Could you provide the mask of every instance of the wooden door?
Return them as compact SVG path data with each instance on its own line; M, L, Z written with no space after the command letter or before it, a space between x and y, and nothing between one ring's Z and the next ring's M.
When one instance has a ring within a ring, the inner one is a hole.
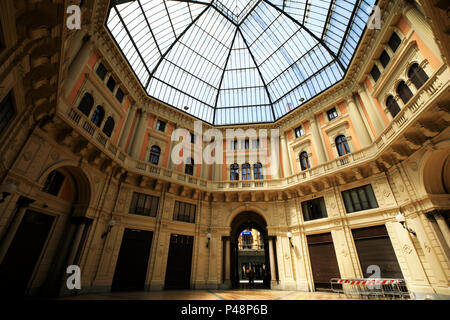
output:
M331 289L330 282L331 278L340 278L340 273L333 243L331 233L324 234L312 235L307 236L307 240L315 289L318 290L327 290Z
M190 289L191 267L192 262L193 244L194 237L190 236L172 234L171 236L169 252L165 280L165 289Z
M353 229L352 232L364 278L368 278L373 275L373 272L368 273L368 266L378 266L380 269L380 278L396 278L403 279L403 276L385 225L366 228Z
M9 295L22 296L25 294L36 265L47 239L54 220L53 216L48 215L28 210L25 214L11 243L9 248L0 266L0 285L2 292Z
M152 242L153 232L140 230L129 229L125 229L123 237L113 280L112 291L139 291L144 290L149 258Z

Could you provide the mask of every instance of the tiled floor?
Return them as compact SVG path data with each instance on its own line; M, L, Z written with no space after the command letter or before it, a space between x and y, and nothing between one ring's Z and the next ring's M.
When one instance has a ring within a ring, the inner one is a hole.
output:
M121 292L98 294L92 294L72 297L64 299L77 300L349 300L344 295L322 292L309 292L289 291L267 290L188 290L174 291L135 292Z

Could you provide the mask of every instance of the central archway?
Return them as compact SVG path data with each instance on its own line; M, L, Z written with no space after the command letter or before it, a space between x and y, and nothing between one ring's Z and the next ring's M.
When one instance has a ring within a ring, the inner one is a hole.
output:
M255 212L247 211L239 214L234 218L231 224L230 245L230 255L231 253L230 262L230 272L232 288L240 288L240 281L239 270L242 266L239 266L239 249L238 242L239 236L245 229L254 229L260 232L263 239L264 246L265 266L264 278L262 287L270 289L271 274L270 270L269 253L269 239L267 229L267 224L264 218Z

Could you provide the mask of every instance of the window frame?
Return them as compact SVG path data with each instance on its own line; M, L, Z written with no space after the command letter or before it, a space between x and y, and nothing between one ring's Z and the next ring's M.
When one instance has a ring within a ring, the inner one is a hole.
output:
M301 203L303 218L305 222L315 220L321 219L328 218L328 214L326 208L324 197L318 197L301 202ZM315 212L316 208L320 210L320 215L316 210ZM312 211L311 207L314 207L314 211Z
M371 184L366 184L368 185L361 186L347 190L342 191L341 194L347 214L379 208L379 205L374 192ZM361 195L365 195L366 201L361 200ZM363 207L364 203L366 203L366 207ZM373 204L370 200L374 200Z
M294 129L295 137L298 138L302 137L305 133L303 126L300 126Z
M13 90L10 90L0 102L0 136L3 135L10 126L11 122L15 117L17 113Z
M133 192L132 198L128 212L130 214L152 217L156 217L158 213L159 206L159 202L160 198L156 196L146 194L138 192ZM156 207L154 206L156 201Z
M328 120L331 121L332 121L338 118L339 116L338 112L337 111L336 107L334 107L326 111ZM330 117L331 116L333 117Z
M191 223L195 223L197 206L194 204L179 201L175 200L173 215L173 220L176 221Z

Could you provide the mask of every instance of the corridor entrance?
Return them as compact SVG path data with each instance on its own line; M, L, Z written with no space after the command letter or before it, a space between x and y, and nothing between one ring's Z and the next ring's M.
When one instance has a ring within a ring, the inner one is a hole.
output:
M230 270L231 282L233 288L270 288L270 281L269 242L267 231L267 226L265 220L258 214L251 212L244 212L235 217L231 225L232 229L230 243L231 255L230 260L231 266Z
M24 216L9 248L3 260L0 265L0 283L3 292L11 296L23 296L25 293L48 236L54 220L53 216L48 215L28 210Z
M149 231L129 229L125 229L113 279L112 287L112 291L140 291L144 290L146 276L153 235L153 232Z
M165 289L190 289L191 272L193 248L194 237L191 236L173 234L171 235L165 280Z

